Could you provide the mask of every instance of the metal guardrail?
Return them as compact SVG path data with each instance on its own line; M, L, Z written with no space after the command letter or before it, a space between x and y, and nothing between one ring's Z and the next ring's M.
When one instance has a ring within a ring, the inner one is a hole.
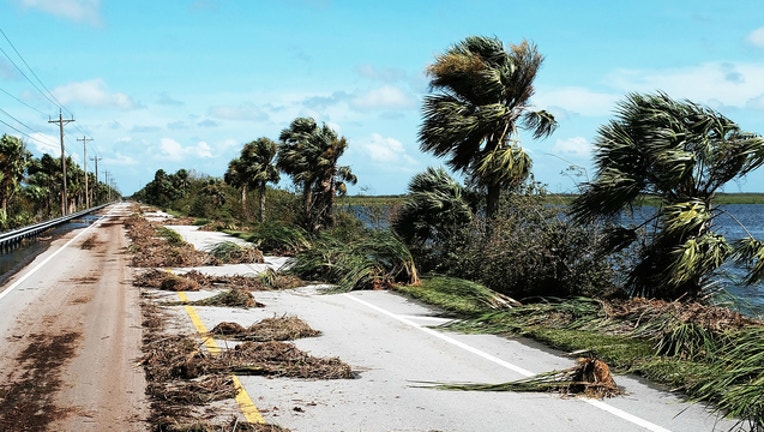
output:
M24 239L33 237L48 229L88 214L101 209L112 203L108 203L75 213L33 225L25 227L8 232L0 234L0 250L7 250L13 248Z

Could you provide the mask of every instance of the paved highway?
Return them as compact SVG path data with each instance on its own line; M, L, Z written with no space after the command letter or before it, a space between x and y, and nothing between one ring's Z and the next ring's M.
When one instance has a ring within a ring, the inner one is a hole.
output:
M122 221L130 212L125 204L110 207L97 222L85 229L77 229L54 241L48 249L23 270L7 281L0 292L0 332L5 342L0 358L1 389L0 396L0 431L144 431L147 426L140 421L147 416L142 368L134 366L140 356L141 322L138 291L130 283L131 270L127 265L129 258L124 250L127 244Z

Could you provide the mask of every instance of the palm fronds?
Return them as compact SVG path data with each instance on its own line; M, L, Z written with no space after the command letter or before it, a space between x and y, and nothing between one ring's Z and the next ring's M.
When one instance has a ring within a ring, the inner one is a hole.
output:
M341 243L328 237L322 237L315 241L312 249L299 253L295 258L295 263L287 272L308 280L323 280L337 285L337 290L346 291L357 289L374 289L391 287L398 283L414 284L419 282L419 276L411 254L403 243L391 231L374 231L358 240L347 243Z
M617 396L624 393L616 384L606 363L595 357L579 358L576 365L567 369L539 374L524 379L498 384L436 384L434 388L442 390L482 391L545 392L558 392L566 396L580 395L592 398L601 398Z

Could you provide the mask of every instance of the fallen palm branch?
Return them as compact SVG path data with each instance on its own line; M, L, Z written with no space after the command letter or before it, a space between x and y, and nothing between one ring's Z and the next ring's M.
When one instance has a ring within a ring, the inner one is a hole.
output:
M162 304L167 306L178 305L205 306L230 307L239 307L243 308L264 307L265 305L256 301L253 295L248 291L242 289L232 288L210 297L193 301L183 301L167 302Z
M262 252L256 248L251 246L243 246L230 241L217 244L210 252L211 255L218 259L221 263L226 264L255 263L264 263L264 258Z
M312 337L321 333L313 329L306 323L298 317L285 315L281 317L266 318L246 328L236 323L228 322L222 322L215 326L210 332L210 334L221 336L232 339L242 341L253 341L258 342L294 340L299 338Z
M350 366L337 358L322 358L314 357L298 349L294 344L276 341L262 343L252 342L247 342L237 345L234 349L225 351L218 357L229 365L228 367L231 372L242 375L263 375L281 377L316 379L352 379L357 377Z
M558 392L565 396L582 396L592 398L599 398L612 397L623 394L622 390L617 386L606 363L594 357L579 358L575 366L567 369L539 374L525 379L499 384L436 384L434 388L444 390L483 391L542 392Z

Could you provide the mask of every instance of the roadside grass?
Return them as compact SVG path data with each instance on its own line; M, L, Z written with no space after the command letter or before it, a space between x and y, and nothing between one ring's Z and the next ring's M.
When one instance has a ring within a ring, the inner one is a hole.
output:
M450 314L463 317L467 316L471 317L482 314L489 310L497 310L509 308L512 304L519 305L519 303L508 297L493 291L479 284L467 280L449 277L438 276L421 280L421 285L404 285L396 287L396 291L400 292L429 304L437 305Z
M447 329L469 333L495 334L506 337L528 337L555 349L577 356L602 359L614 372L635 374L673 391L681 391L692 401L710 402L718 412L737 420L743 430L764 432L764 323L741 315L728 309L692 303L665 302L641 299L625 301L609 301L586 298L552 299L534 299L533 303L497 310L486 304L484 288L456 280L438 277L424 280L419 286L399 287L399 291L464 319L447 325ZM549 382L539 378L537 387L529 386L527 382L492 386L489 390L526 391L547 391ZM481 385L477 385L463 389L481 390Z

